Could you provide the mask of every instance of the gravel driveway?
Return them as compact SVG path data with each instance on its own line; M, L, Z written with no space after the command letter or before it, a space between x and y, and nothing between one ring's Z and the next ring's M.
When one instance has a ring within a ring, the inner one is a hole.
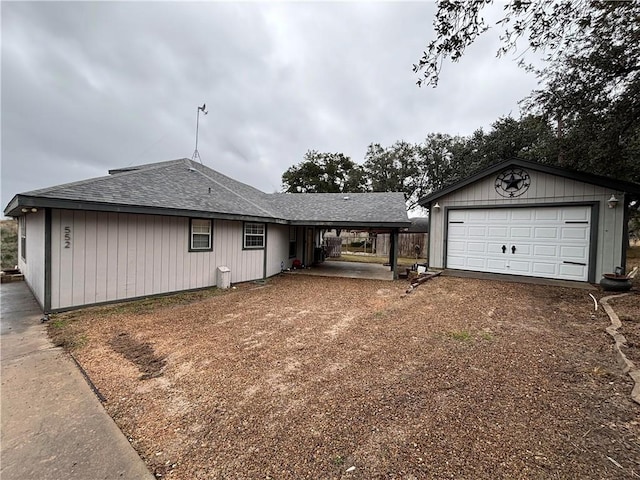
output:
M93 309L56 316L49 332L74 353L106 400L106 408L156 475L173 479L240 478L310 479L431 478L640 478L640 408L630 400L631 383L615 362L611 339L604 331L609 319L600 311L595 313L587 291L446 277L435 278L403 298L407 283L282 275L263 284L249 283L222 294L183 295L172 299ZM627 300L640 306L640 295Z

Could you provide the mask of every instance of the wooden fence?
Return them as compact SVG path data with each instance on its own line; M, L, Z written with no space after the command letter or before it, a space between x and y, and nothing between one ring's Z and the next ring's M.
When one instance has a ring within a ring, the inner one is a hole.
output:
M341 256L341 252L342 238L340 237L325 237L324 241L326 256L329 257L336 258Z
M428 233L400 233L398 241L398 256L403 257L416 258L416 250L418 250L417 255L417 259L425 259L427 254L428 237ZM390 247L390 234L378 234L376 238L375 251L377 256L388 256Z
M390 234L379 234L366 240L362 237L324 237L324 243L325 251L327 257L338 258L343 251L355 252L372 253L378 256L388 257L390 246ZM416 258L416 245L418 249L417 259L425 259L427 254L428 234L424 233L400 233L398 243L398 255L401 257ZM361 246L354 246L357 242Z

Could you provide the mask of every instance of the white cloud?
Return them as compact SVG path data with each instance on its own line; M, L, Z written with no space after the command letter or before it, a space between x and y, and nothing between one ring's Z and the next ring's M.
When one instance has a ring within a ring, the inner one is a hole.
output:
M280 188L281 174L311 149L344 153L360 163L369 143L378 142L387 145L397 140L420 141L430 132L468 134L480 126L487 128L498 117L518 112L517 102L535 86L535 79L516 67L510 59L495 59L497 35L480 40L457 64L446 64L438 89L416 87L417 76L411 70L430 38L435 3L108 3L4 3L2 7L2 202L4 207L15 193L103 174L110 168L189 156L193 153L196 107L206 101L210 115L201 117L199 151L206 165L268 192Z

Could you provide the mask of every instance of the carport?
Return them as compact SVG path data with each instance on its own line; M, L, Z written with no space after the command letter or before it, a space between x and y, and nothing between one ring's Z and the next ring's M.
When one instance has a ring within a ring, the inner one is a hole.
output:
M312 225L306 224L297 228L298 232L302 232L302 244L298 246L297 251L302 264L311 267L311 270L296 271L299 273L305 273L315 275L352 278L371 278L387 280L393 280L398 279L398 240L400 229L408 227L410 222L399 222L393 225L378 223L373 223L366 225L358 225L334 222L317 222ZM365 230L377 233L389 233L391 246L389 250L388 262L389 266L354 262L343 262L337 261L325 262L321 254L323 232L334 229L345 230Z

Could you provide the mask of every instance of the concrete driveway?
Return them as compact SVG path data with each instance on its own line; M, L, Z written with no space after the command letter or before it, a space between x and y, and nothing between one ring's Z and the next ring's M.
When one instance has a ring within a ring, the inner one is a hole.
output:
M1 370L2 385L1 389L0 476L3 480L48 479L150 479L154 478L122 433L105 411L73 361L59 348L55 348L48 339L45 326L40 321L42 313L24 281L0 285L1 320L0 324Z
M286 273L301 275L323 276L328 277L356 278L376 280L393 280L393 273L388 266L384 266L380 264L370 263L348 262L342 261L330 260L303 270L292 270Z

